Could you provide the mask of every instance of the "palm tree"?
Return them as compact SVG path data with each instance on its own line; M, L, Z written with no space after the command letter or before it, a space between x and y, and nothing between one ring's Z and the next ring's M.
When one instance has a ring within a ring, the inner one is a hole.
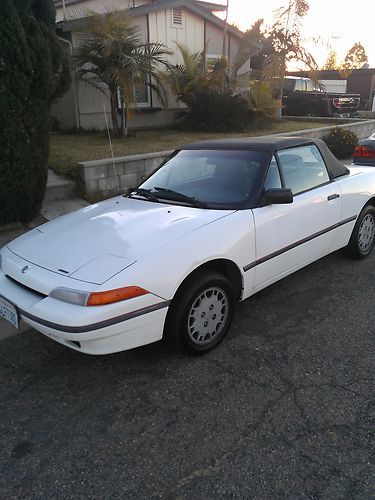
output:
M227 58L220 57L212 61L206 59L206 47L200 52L191 53L184 45L176 44L182 58L182 64L168 65L164 77L172 92L180 102L184 103L189 108L179 112L177 118L184 119L184 125L195 130L213 131L242 130L254 124L257 117L254 109L250 109L248 100L241 94L238 84L237 72L230 67Z
M182 102L188 106L194 99L194 94L197 89L201 90L209 88L221 88L223 81L226 77L227 59L222 57L213 62L207 62L206 57L206 46L201 52L191 53L186 46L176 43L177 48L182 56L182 64L173 65L169 64L164 75L165 80L178 100Z
M159 73L160 65L167 65L165 57L169 52L162 43L143 43L140 37L140 28L132 24L127 10L114 10L99 14L91 11L87 19L87 28L80 35L80 44L75 59L79 77L89 84L102 91L103 89L100 83L105 83L109 91L111 110L112 126L118 136L128 136L128 108L135 100L135 89L137 85L145 85L156 92L162 103L165 103L165 92L161 83ZM118 103L120 108L120 127L118 121Z
M240 68L248 61L255 56L259 55L263 49L265 40L265 35L262 29L263 19L259 19L254 22L252 26L246 31L241 39L239 48L237 53L232 63L232 67L231 69L232 73L237 74Z

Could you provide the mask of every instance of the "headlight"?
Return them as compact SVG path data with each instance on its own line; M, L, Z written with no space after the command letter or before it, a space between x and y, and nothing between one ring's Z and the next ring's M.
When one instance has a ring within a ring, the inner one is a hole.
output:
M52 290L49 295L50 297L66 302L78 305L82 305L85 306L87 302L90 292L79 291L61 287L59 287Z
M87 306L98 306L117 302L144 295L150 293L146 290L137 286L130 286L112 290L97 292L89 292L79 291L61 287L56 288L51 291L49 295L51 297L66 302L78 305Z

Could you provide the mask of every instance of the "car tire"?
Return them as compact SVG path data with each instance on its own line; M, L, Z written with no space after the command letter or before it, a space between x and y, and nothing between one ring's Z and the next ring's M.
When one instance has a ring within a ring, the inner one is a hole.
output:
M171 304L166 321L165 338L172 347L189 354L200 355L207 353L219 344L228 332L233 318L235 306L235 293L231 282L223 275L213 272L203 272L196 275L185 283L178 291Z
M345 253L350 257L358 259L366 258L373 250L375 242L375 207L371 205L367 205L362 211L358 217L348 244L345 248Z

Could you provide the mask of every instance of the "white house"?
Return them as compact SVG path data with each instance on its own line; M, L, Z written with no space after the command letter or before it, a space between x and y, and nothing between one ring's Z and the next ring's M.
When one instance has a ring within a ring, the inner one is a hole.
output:
M79 44L79 29L86 11L104 12L105 8L129 8L129 12L134 19L134 24L139 26L145 42L161 42L174 52L168 57L171 63L176 64L180 62L175 42L185 45L192 52L202 51L207 43L207 58L221 57L223 49L224 22L213 13L223 11L223 6L218 4L194 0L55 0L56 9L57 33L66 49L72 53ZM71 89L52 109L52 114L63 128L105 129L104 104L109 117L109 102L102 93L73 78ZM155 126L171 123L179 104L171 96L167 109L163 109L153 92L147 89L137 100L137 109L133 112L129 127ZM235 27L228 25L227 32L226 52L229 62L237 53L243 33Z

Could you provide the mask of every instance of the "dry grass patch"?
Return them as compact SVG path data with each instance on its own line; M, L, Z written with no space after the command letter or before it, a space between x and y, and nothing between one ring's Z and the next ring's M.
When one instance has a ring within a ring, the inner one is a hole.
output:
M201 140L226 138L258 136L269 134L295 131L326 126L326 123L282 120L274 125L271 129L239 133L197 133L171 129L160 129L135 132L132 136L125 139L112 138L114 157L119 156L176 149L184 144ZM50 142L49 166L59 174L74 177L77 162L109 158L111 154L106 132L84 132L72 134L61 133L51 135Z

